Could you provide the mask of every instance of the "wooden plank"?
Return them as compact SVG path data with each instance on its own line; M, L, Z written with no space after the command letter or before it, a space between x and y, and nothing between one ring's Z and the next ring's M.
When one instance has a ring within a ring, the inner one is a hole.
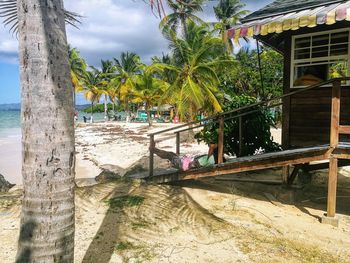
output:
M326 163L320 163L312 164L302 165L302 170L307 172L320 170L329 169L329 162L324 162ZM350 161L348 160L338 160L338 167L350 166ZM333 151L332 155L334 153Z
M276 167L280 167L288 165L293 165L307 163L315 161L320 161L328 159L331 153L327 146L327 149L319 150L302 152L289 155L285 153L288 151L279 152L281 153L279 155L265 154L265 158L256 158L256 156L237 158L234 163L227 163L210 168L202 169L191 171L191 170L180 174L180 178L184 180L191 179L199 179L197 178L216 176L248 171L258 170Z
M288 165L293 165L309 163L315 161L320 161L329 159L331 152L328 146L321 146L317 147L312 147L304 149L289 150L275 153L265 154L257 156L243 157L234 159L232 162L228 162L212 167L195 170L191 170L184 172L175 172L170 174L149 177L147 180L158 183L166 183L181 180L198 179L198 178L215 176L232 174L242 172L266 169L276 167L280 167Z
M328 180L328 190L327 209L327 217L335 217L336 209L336 196L337 184L338 164L338 159L331 157L330 160L330 164Z
M180 132L176 132L176 154L179 155L180 155Z
M290 129L289 131L290 125L291 101L291 97L289 96L284 98L283 97L282 116L282 146L284 150L289 149L290 145ZM291 34L287 32L286 36L285 37L285 45L283 75L283 93L286 94L290 93L290 83L291 61L291 42L292 44L291 38Z
M218 141L218 162L219 164L223 163L223 158L224 140L224 119L222 116L219 121Z
M302 166L302 165L299 164L295 166L291 174L288 178L288 182L287 180L288 185L292 185L293 184L295 179L296 179L296 177Z
M341 87L341 82L336 80L333 84L332 93L332 101L331 122L330 142L330 146L334 148L338 145L339 141L339 133L340 113L340 107Z
M339 134L345 134L350 135L350 126L340 125L339 130Z
M288 178L290 173L290 166L288 165L284 166L282 168L282 179L284 185L285 183L285 186L288 182Z

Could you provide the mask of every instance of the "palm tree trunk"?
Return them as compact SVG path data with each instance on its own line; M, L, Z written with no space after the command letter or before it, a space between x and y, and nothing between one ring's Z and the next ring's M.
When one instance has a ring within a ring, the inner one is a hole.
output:
M94 105L93 101L94 102L92 99L91 104L91 112L90 121L92 124L93 116L93 103Z
M147 114L147 118L149 126L150 128L152 126L151 111L151 107L150 109L149 104L146 104Z
M17 4L19 24L19 48L22 104L21 108L22 130L22 170L24 193L22 207L20 232L16 262L73 262L74 258L74 175L75 154L74 141L74 122L73 91L70 76L70 71L62 0L18 0Z
M104 109L105 117L104 117L106 122L107 118L107 96L105 93L104 104Z

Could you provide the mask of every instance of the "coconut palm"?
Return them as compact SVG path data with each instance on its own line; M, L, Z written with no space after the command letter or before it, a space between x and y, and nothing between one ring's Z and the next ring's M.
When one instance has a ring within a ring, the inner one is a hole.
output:
M160 79L155 77L154 73L152 72L153 66L143 66L143 73L139 75L135 75L132 80L133 86L134 88L133 93L133 97L132 102L138 104L143 103L147 112L147 118L150 127L152 124L150 112L153 106L159 105L163 96L165 90L169 87L168 83Z
M76 93L82 90L82 84L81 80L83 77L87 69L87 65L85 61L80 55L79 51L75 48L70 48L69 46L69 52L68 50L70 67L71 79L74 91L74 106L76 103Z
M119 59L114 58L115 64L116 76L111 80L110 84L110 88L114 88L116 93L118 94L119 101L124 103L127 115L129 117L129 102L131 98L133 89L133 85L132 80L133 76L141 73L140 67L141 63L140 61L140 57L134 53L125 52L127 53L122 52Z
M84 75L82 80L83 84L83 89L81 90L83 93L85 98L91 102L91 121L93 117L93 109L94 103L98 103L103 93L101 89L101 79L102 81L101 73L99 70L93 69L89 71L86 71Z
M116 68L112 61L108 60L101 60L101 71L97 70L96 68L92 67L93 68L95 72L99 72L100 83L98 84L101 93L104 97L104 105L105 121L107 118L107 110L108 95L111 94L110 85L110 83L113 78L116 74Z
M22 148L23 155L22 162L22 171L24 192L22 206L21 223L16 262L65 262L70 263L74 261L74 233L75 229L74 198L74 168L75 158L73 89L71 83L68 50L65 28L65 21L71 24L78 22L75 14L65 11L63 5L63 0L0 0L0 17L5 17L4 23L10 26L10 31L18 32L21 82ZM161 0L150 0L151 5L157 7L161 4ZM162 9L158 8L160 15Z
M64 10L62 0L50 0L46 1L38 0L5 0L0 2L0 16L5 17L4 23L10 26L10 30L18 33L21 83L22 149L23 149L22 170L24 193L22 207L20 235L18 245L17 262L73 262L74 254L74 122L73 90L70 73L68 50L65 28L65 18L72 19L72 14Z
M189 35L185 38L178 38L175 33L170 32L169 36L171 36L170 46L174 60L174 64L156 63L151 66L156 70L168 70L172 71L177 75L175 80L165 93L165 98L170 98L172 103L176 105L177 112L181 119L193 120L196 114L200 110L204 110L212 113L216 113L222 111L220 100L222 95L218 89L219 81L217 73L221 66L225 66L232 65L232 60L222 59L222 47L221 40L212 36L207 27L202 25L198 26L194 22L189 22L188 27Z
M227 30L238 23L240 18L248 13L247 9L246 11L241 9L244 8L245 4L241 3L240 0L220 0L217 6L214 7L214 12L216 17L218 21L215 25L215 29L218 30L221 35L222 41L225 47L226 53L232 54L233 48L232 42L228 39L227 34Z
M169 29L176 32L179 28L179 24L181 26L185 37L188 33L187 30L187 21L193 21L201 24L205 23L194 13L203 11L202 6L206 0L167 0L168 5L172 12L163 18L160 23L160 27L163 31Z

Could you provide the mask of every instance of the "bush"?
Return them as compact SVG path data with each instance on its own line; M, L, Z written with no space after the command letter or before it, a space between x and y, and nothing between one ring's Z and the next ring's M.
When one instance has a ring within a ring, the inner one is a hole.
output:
M270 130L271 127L275 127L275 122L273 116L269 110L267 110L260 106L256 106L247 110L242 110L240 114L250 111L256 111L248 115L242 116L242 130L243 144L241 156L252 155L256 153L257 151L270 152L281 150L279 144L273 142ZM224 152L227 154L239 156L239 118L233 118L225 121L224 136ZM195 137L199 143L203 141L208 144L213 143L217 143L218 133L218 121L212 121L207 124L202 131L196 134ZM224 105L224 111L228 111L240 108L247 105L250 105L256 102L256 98L248 96L241 95L232 97L232 100ZM232 116L236 116L240 113L233 113Z
M98 104L93 106L93 113L103 113L104 111L104 104ZM124 109L123 107L119 105L115 105L115 111L118 112L123 111ZM87 113L91 113L91 106L88 107L82 110L83 112ZM107 104L108 111L111 111L113 109L113 105L110 103Z

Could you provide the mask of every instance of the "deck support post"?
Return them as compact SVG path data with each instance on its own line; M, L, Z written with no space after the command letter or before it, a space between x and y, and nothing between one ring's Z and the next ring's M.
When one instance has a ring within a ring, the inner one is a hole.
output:
M322 219L322 223L330 224L334 226L338 226L338 221L335 217L336 213L336 196L337 186L338 164L338 160L335 156L331 156L329 162L328 190L327 203L327 216ZM340 108L341 86L341 81L337 80L333 82L332 95L331 121L330 134L330 146L333 150L338 146L339 140L340 115Z
M219 124L218 141L218 164L223 163L223 158L224 140L224 117L220 117Z
M180 153L180 132L176 132L176 154L179 155Z
M150 150L149 163L149 175L150 177L153 176L154 164L154 150L153 148L155 144L154 137L154 135L150 135L150 146L151 146L149 150Z
M288 183L288 179L290 175L290 166L288 165L286 165L282 167L282 181L284 185L287 185Z

